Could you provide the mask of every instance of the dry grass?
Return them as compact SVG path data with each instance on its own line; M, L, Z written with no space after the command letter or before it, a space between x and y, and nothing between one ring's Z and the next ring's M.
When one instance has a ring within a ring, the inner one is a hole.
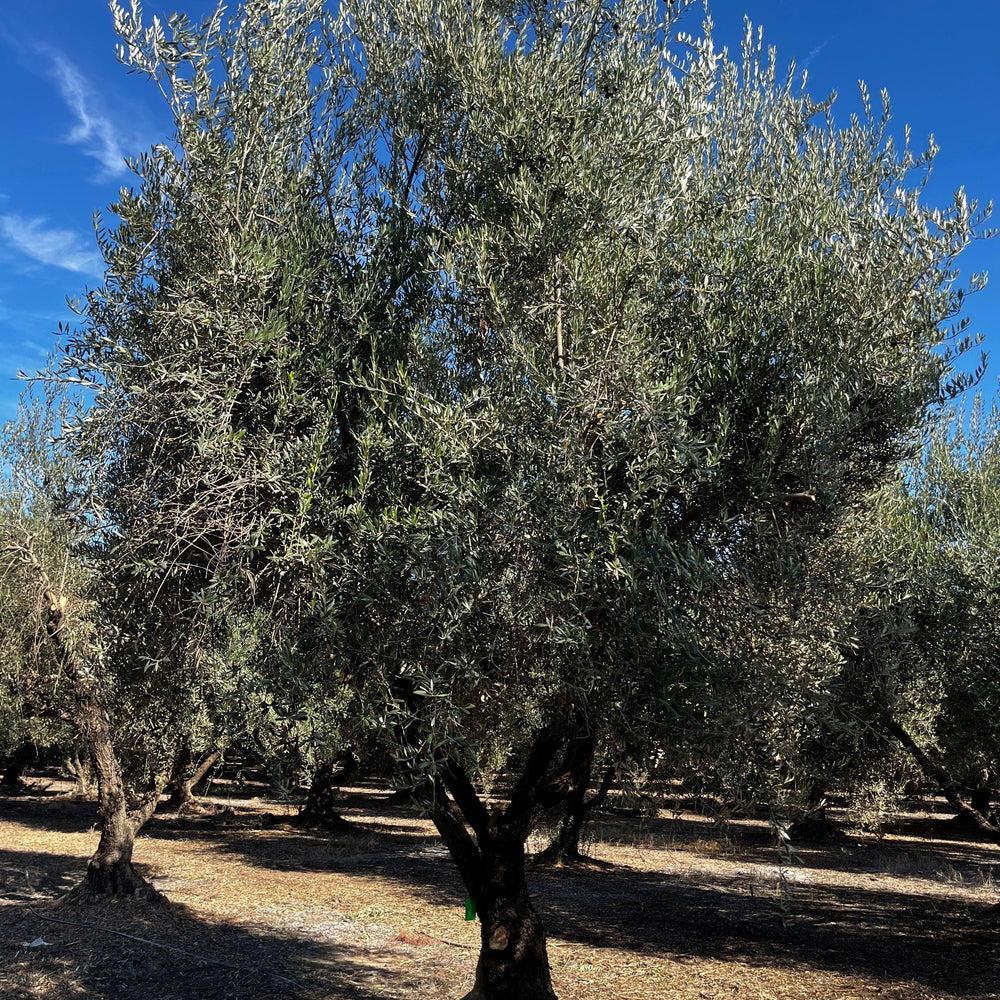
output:
M93 805L54 798L45 796L0 801L0 996L6 1000L92 998L123 1000L260 1000L272 997L433 1000L462 996L472 980L479 926L463 921L463 888L430 823L406 808L390 807L377 789L352 789L344 811L367 831L351 839L303 833L285 825L262 826L263 815L291 809L261 800L213 800L211 810L186 816L158 815L137 844L136 861L170 900L166 905L61 906L53 901L78 878L95 843ZM995 849L969 839L930 814L908 815L892 837L850 839L845 845L800 848L795 866L772 849L765 824L741 820L723 830L693 815L660 814L638 819L605 819L593 831L590 851L601 866L532 871L533 893L548 930L554 978L561 1000L720 1000L798 1000L1000 998L1000 938L976 917L997 899ZM187 955L110 933L111 929L181 950ZM45 917L77 921L88 926L51 923ZM24 947L40 936L48 945Z

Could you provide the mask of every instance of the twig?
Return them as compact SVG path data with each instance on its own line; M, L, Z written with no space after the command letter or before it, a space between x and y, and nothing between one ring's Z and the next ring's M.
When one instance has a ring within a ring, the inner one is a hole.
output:
M203 962L219 965L239 971L245 971L246 967L225 961L190 952L183 949L153 941L148 939L94 924L57 918L40 914L29 906L28 911L34 916L44 921L89 929L93 929L169 951ZM282 976L268 969L260 969L279 981L298 987L302 985L296 981Z
M447 945L456 948L469 950L474 946L471 945L455 942L442 938L438 938L438 940ZM998 909L998 907L994 907L993 909Z

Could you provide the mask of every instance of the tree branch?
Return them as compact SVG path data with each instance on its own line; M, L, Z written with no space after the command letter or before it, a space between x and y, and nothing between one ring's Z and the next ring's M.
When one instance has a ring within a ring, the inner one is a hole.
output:
M766 502L775 503L780 503L801 502L805 501L810 502L817 502L817 497L815 489L809 489L794 493L780 494L768 497Z
M489 835L489 813L464 770L454 759L448 758L441 772L441 780L453 798L462 815L472 828L478 839Z
M431 813L432 820L454 861L470 896L476 897L480 894L482 863L481 851L467 830L456 807L449 798L447 790L439 778L435 782Z
M948 802L961 814L972 820L980 830L1000 845L1000 827L990 821L964 798L958 786L950 777L943 767L936 763L925 750L920 747L904 727L896 719L890 718L887 723L889 730L911 754L925 773L936 781Z
M543 729L535 739L521 775L514 789L504 817L507 824L523 831L526 837L536 810L540 806L546 807L561 800L568 790L568 786L559 794L554 795L555 787L562 787L561 775L551 778L547 775L549 765L559 749L562 740L551 726Z

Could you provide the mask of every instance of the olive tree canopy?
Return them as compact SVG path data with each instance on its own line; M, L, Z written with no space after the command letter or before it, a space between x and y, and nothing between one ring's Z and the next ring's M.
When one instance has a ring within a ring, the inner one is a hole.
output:
M975 234L975 209L961 195L943 212L920 205L920 181L934 155L897 147L888 130L888 104L843 128L778 68L750 27L740 59L677 29L686 4L596 3L505 4L478 0L249 0L234 16L144 25L138 7L113 5L125 60L157 81L175 116L176 136L136 162L137 184L112 207L121 223L100 233L107 269L65 351L63 372L94 386L95 403L76 432L77 451L96 471L92 516L114 540L107 554L134 579L136 601L169 603L174 623L267 608L273 659L285 673L306 672L351 695L355 728L390 743L405 765L435 781L433 815L481 912L483 947L473 997L551 997L543 934L524 887L524 840L538 809L564 798L598 739L678 739L705 719L689 709L711 680L712 658L692 643L687 623L704 577L736 566L757 524L818 524L905 454L910 429L946 390L949 350L961 350L954 258ZM505 808L487 809L476 784L506 773Z

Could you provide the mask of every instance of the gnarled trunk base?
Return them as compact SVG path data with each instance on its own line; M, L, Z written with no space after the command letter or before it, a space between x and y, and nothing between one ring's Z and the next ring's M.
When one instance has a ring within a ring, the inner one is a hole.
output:
M551 808L566 798L567 772L577 773L573 754L584 741L571 742L566 767L554 775L549 774L550 764L564 742L552 728L544 728L537 734L505 809L488 809L460 764L453 760L444 761L431 809L435 825L455 861L468 893L475 901L481 926L481 946L474 986L464 1000L555 1000L543 925L530 900L525 879L525 842L535 817L542 809ZM465 826L467 821L476 839Z
M221 756L221 750L214 750L203 759L192 774L188 775L187 770L190 763L190 753L185 749L178 756L173 773L165 789L168 798L159 806L166 812L180 812L195 800L195 787L206 778Z
M788 828L788 835L792 842L823 843L838 843L846 840L847 836L839 825L827 816L825 808L820 808L794 821Z
M76 904L89 904L124 899L152 902L162 901L166 898L154 888L152 884L135 870L131 862L131 849L126 852L112 852L112 856L103 856L100 850L90 859L84 880L63 897L65 902Z
M566 811L561 819L556 835L546 848L530 857L531 866L548 867L561 865L570 866L578 866L587 864L589 860L580 850L580 841L583 827L591 811L582 794L571 798Z
M90 758L85 754L81 760L80 755L75 755L71 758L66 758L63 762L64 767L74 782L74 789L70 794L76 798L87 800L93 798L95 789L95 778Z
M595 810L603 806L609 793L615 772L614 764L606 768L600 785L588 801L586 795L591 773L595 741L591 740L585 745L585 755L573 789L567 797L565 811L560 822L557 833L548 847L532 856L531 865L543 867L560 865L567 866L600 866L600 863L590 858L580 850L580 843L584 829Z
M564 867L580 868L585 867L599 867L594 859L577 850L563 848L559 843L555 841L541 851L534 854L529 858L529 864L533 867L541 868Z
M292 822L295 826L306 828L317 828L338 834L353 834L359 832L357 827L344 818L336 809L336 803L339 796L339 774L333 762L326 762L317 768L304 806Z
M481 837L478 888L476 892L477 909L481 927L481 946L474 987L464 1000L557 1000L552 985L543 924L531 902L525 879L524 829L504 823L502 818L494 817Z

